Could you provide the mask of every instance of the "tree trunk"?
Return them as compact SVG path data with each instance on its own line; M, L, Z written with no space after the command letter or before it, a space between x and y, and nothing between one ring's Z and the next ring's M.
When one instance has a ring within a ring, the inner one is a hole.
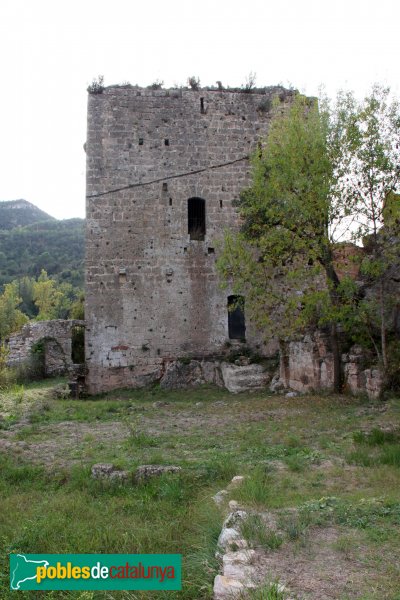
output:
M335 393L340 393L342 390L341 354L336 322L332 322L330 328L330 338L333 357L333 365L334 369L333 376L333 385ZM336 307L338 303L337 290L340 282L334 267L333 260L332 249L327 245L324 251L321 263L323 264L330 289L330 295L333 307Z
M387 353L386 340L386 326L384 306L384 283L381 279L379 289L380 314L381 328L381 349L382 359L384 370L384 377L386 377L388 365Z
M335 393L340 393L342 390L342 384L341 361L341 354L339 342L338 338L337 327L336 323L332 323L330 333L331 342L333 357L333 364L334 368L333 375L333 385Z

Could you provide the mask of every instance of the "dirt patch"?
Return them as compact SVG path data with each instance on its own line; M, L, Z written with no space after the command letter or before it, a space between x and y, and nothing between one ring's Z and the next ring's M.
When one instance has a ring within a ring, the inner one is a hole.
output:
M24 428L14 431L1 432L0 449L10 452L16 453L21 457L35 464L47 467L64 467L69 466L74 462L81 462L83 457L75 455L85 443L93 445L102 442L108 444L117 444L123 441L130 435L125 423L110 421L93 424L67 421L49 425L42 425L36 428L31 440L16 440L16 435L23 433Z
M292 596L306 600L337 600L345 597L351 599L360 597L360 590L364 581L371 580L373 573L365 564L362 546L357 545L357 558L352 553L335 550L335 546L338 542L343 532L333 527L322 529L316 529L309 532L306 540L301 547L292 543L286 543L279 550L267 552L258 550L256 560L258 582L277 579L289 589Z

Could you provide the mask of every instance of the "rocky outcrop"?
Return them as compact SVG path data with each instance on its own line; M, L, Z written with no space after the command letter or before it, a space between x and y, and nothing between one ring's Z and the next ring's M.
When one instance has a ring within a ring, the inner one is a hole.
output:
M313 334L308 334L298 341L292 341L288 343L281 349L280 368L280 380L285 387L300 392L323 389L328 389L332 387L333 379L333 356L329 344L328 336L320 331Z
M281 391L286 388L302 393L333 388L333 355L330 349L328 335L318 331L313 334L307 334L300 340L288 342L281 351L280 364L280 375L279 380L274 379L274 391ZM381 395L383 387L383 378L382 373L377 367L371 366L372 354L355 344L347 354L342 355L344 382L344 389L354 394L366 393L369 398L377 398Z
M354 394L366 393L370 399L379 398L382 392L383 386L383 376L381 371L377 368L366 368L366 364L371 361L371 356L359 346L355 345L350 349L349 353L342 356L342 360L344 367L345 384L347 389Z
M221 368L222 376L225 387L232 393L237 393L245 391L251 391L265 389L270 379L270 375L265 370L263 366L259 364L251 364L242 366L226 363L222 363Z

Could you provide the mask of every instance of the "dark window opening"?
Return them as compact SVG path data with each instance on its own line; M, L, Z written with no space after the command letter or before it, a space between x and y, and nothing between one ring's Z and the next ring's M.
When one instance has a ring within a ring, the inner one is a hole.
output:
M223 201L221 200L219 202L221 210L223 207Z
M172 206L172 198L169 198L169 206Z
M164 139L164 142L165 146L169 146L169 139Z
M188 199L188 231L191 240L203 241L205 236L206 231L205 214L205 200L201 198L195 198L197 197Z
M162 186L162 191L168 191L168 185L167 183L163 183Z
M208 250L208 254L214 254L215 252L214 248L213 247L209 247Z
M139 145L143 145L144 141L144 139L143 138L139 138Z
M234 339L245 340L245 332L246 328L245 326L244 303L244 297L242 296L232 295L228 297L228 330L230 339Z
M204 99L205 98L200 98L200 110L201 114L205 114Z
M74 364L83 364L85 361L85 348L84 350L85 342L85 330L84 326L73 326L71 332L71 359Z

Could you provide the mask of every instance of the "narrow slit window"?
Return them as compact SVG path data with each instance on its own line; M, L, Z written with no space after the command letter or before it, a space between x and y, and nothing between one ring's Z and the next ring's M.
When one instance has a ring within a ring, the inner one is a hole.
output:
M244 296L232 295L228 297L228 331L230 339L234 339L245 340L245 333L246 329L245 325L244 304Z
M203 241L205 237L206 230L205 213L205 199L195 197L188 200L188 231L191 240Z
M200 110L201 114L205 114L204 99L205 98L200 98Z
M71 332L71 359L74 364L83 364L85 361L85 330L84 326L77 325L72 327Z

